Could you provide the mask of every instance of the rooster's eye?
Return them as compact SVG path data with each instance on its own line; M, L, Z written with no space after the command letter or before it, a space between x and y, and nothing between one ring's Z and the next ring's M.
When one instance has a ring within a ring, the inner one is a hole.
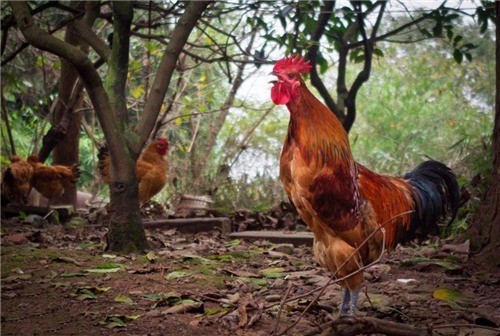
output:
M294 74L290 74L288 75L289 79L292 79L296 76Z

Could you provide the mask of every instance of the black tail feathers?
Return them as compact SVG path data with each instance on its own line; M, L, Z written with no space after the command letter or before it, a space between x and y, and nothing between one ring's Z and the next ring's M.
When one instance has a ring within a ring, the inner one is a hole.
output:
M448 225L455 219L458 210L459 202L459 185L455 173L444 164L437 161L430 160L422 163L413 170L404 176L415 189L414 199L416 208L415 212L412 216L409 239L416 235L421 235L425 236L429 233L435 233L439 232L438 226L439 222L450 218Z
M104 184L109 184L109 151L107 146L105 145L100 148L98 154L97 153L98 161L98 169L101 176L101 179Z
M109 151L107 145L103 145L105 146L101 146L97 155L99 161L101 161L105 159L105 158L109 156Z

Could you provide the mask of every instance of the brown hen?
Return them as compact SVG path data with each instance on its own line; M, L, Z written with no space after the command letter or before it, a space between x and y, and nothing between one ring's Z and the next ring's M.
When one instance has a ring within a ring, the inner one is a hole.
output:
M61 165L47 165L40 163L38 158L35 154L28 157L28 161L33 168L34 172L32 183L33 187L42 195L49 200L50 205L51 200L64 194L64 192L77 183L80 176L80 168L78 164L75 164L70 167Z
M167 171L168 165L165 156L168 152L169 144L166 139L160 137L155 141L151 142L144 150L141 156L136 163L136 171L138 183L139 195L139 199L140 207L161 191L166 184L167 180ZM108 185L110 184L110 160L107 146L102 146L98 154L98 167L101 176L102 182Z
M34 172L33 168L29 163L18 156L11 156L11 163L3 169L2 174L1 189L2 187L2 198L6 197L5 203L11 202L19 204L25 204L27 201L27 197L31 188L31 184Z

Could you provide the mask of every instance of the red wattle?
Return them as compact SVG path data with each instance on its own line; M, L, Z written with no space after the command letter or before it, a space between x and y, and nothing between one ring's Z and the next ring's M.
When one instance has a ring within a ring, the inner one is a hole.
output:
M278 105L282 105L287 104L290 100L291 97L289 92L285 89L283 87L281 83L277 82L278 83L275 83L271 90L271 97L274 103Z

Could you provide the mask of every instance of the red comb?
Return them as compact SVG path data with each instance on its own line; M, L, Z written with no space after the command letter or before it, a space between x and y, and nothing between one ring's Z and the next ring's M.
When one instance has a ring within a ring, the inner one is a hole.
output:
M284 70L290 70L290 69L298 71L300 73L308 73L311 68L310 61L305 61L305 57L301 57L298 55L291 55L277 62L276 63L273 69L274 72L280 72Z
M158 137L156 141L159 144L166 145L168 146L169 144L167 139L162 137Z

